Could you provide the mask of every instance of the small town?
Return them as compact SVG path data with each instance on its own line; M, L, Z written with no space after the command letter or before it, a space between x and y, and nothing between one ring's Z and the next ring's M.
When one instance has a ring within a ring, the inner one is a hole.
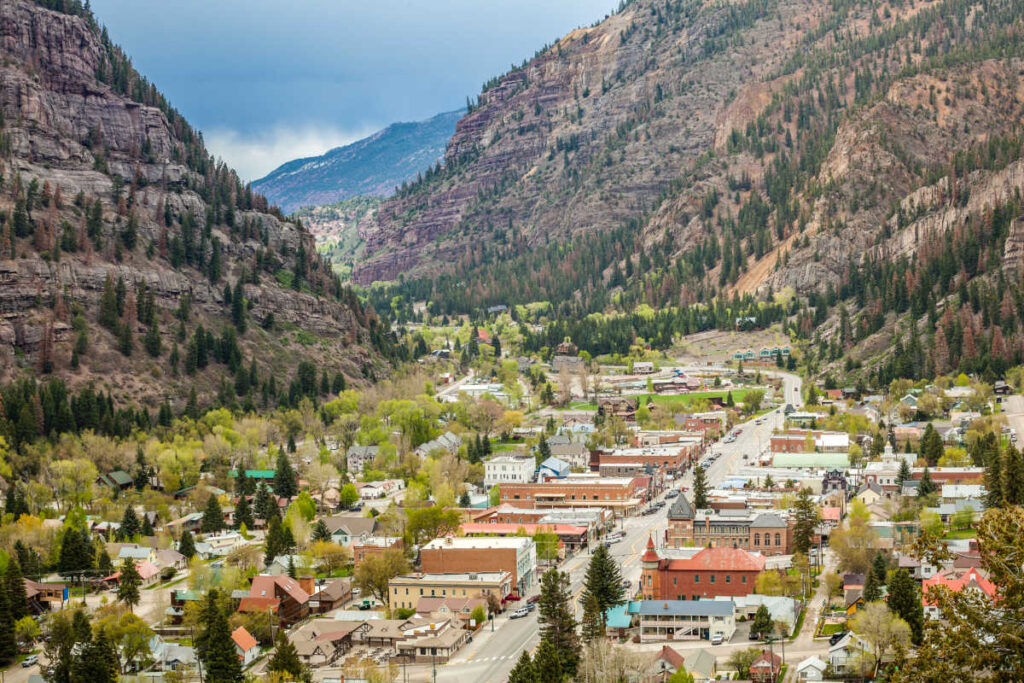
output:
M969 594L972 609L993 608L1001 587L978 541L983 513L1021 503L1017 426L1024 428L1023 372L991 384L963 375L916 383L898 379L880 392L803 381L789 370L789 347L737 351L714 362L682 363L661 359L599 362L579 354L568 338L544 360L501 356L501 340L482 326L448 330L476 360L453 364L448 349L427 356L414 375L376 394L343 391L315 412L308 400L282 422L233 419L225 410L208 412L177 436L140 443L137 456L111 454L109 469L79 460L51 462L45 491L8 488L3 531L14 539L7 572L11 635L22 655L5 680L37 682L66 656L59 635L87 620L106 638L124 680L201 681L216 657L235 659L246 677L318 681L552 681L567 673L585 681L877 681L919 649L926 630L960 615L954 597ZM425 392L402 399L417 383Z

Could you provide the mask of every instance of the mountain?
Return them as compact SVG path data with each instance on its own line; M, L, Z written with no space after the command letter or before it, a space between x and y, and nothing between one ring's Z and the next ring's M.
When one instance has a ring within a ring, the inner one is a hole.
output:
M348 145L333 149L320 156L293 160L284 164L253 184L253 189L265 195L270 202L289 212L301 207L331 204L362 195L384 196L392 194L399 185L416 179L417 175L436 164L443 156L446 144L455 130L455 124L464 112L460 110L437 115L424 121L392 124L371 136Z
M825 335L819 360L833 361L856 345L851 363L875 362L886 347L913 348L915 374L933 367L975 369L974 361L1021 359L1024 336L1016 306L1024 292L1021 286L1024 80L1024 4L1008 0L978 3L973 0L752 0L713 4L694 0L634 0L596 26L573 31L514 71L493 79L455 130L442 168L381 204L373 221L359 228L365 255L352 274L357 283L403 280L379 293L380 311L386 298L430 301L439 313L471 312L490 305L550 301L565 319L596 312L631 313L640 305L681 308L654 332L662 342L703 325L729 325L743 305L764 324L779 322L797 339ZM731 303L709 315L685 307L708 306L714 298Z
M202 145L201 137L146 79L140 76L87 10L74 0L6 0L0 4L0 322L0 380L9 381L29 375L59 377L73 388L91 384L120 402L153 408L169 397L177 409L194 387L201 403L218 394L222 402L294 401L310 389L308 375L293 396L288 385L300 363L308 360L319 373L359 378L386 371L383 354L391 353L390 335L316 255L312 236L274 210L228 167L215 162Z
M322 255L333 265L335 272L344 278L348 278L357 259L362 257L364 244L359 235L361 229L373 222L377 209L383 200L374 196L358 196L353 198L332 204L297 209L291 216L303 224L315 238L318 252Z

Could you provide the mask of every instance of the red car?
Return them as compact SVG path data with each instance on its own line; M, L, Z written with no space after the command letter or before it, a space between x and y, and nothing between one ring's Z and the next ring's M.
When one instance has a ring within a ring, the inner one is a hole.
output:
M511 594L505 597L506 602L507 601L517 601L521 600L521 597L517 595Z
M529 598L528 597L527 603L529 604L533 604L538 603L540 599L540 595L536 595Z

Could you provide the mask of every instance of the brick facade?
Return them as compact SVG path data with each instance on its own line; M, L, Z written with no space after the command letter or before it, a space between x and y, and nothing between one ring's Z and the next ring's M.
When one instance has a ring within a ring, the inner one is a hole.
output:
M668 516L668 527L665 532L665 545L670 548L682 548L690 546L720 548L736 548L760 552L766 555L792 554L794 521L783 518L774 513L742 510L695 510L685 495L679 495L671 507Z
M628 513L633 511L642 504L647 485L641 478L601 478L593 477L585 479L566 479L549 481L544 483L520 484L505 484L500 486L500 503L526 508L577 507L606 507Z
M712 598L719 596L743 596L754 592L757 575L765 568L765 557L736 548L705 548L698 550L691 549L678 553L668 550L658 551L654 547L651 540L642 559L642 595L645 600L692 600Z

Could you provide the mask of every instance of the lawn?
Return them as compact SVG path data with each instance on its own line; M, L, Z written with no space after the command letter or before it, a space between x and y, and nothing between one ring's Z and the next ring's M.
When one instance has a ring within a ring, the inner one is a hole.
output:
M705 399L720 398L724 401L729 392L729 390L721 391L696 392L679 395L669 395L649 394L655 405L665 408L671 411L681 411L689 407L691 403L698 399ZM737 389L732 391L733 401L740 402L748 390L743 389Z
M976 537L976 531L973 529L960 529L962 530L949 531L945 533L943 537L944 539L955 540L971 539Z
M833 635L837 633L841 633L846 631L846 626L843 624L825 624L822 628L819 635L824 636L829 636Z
M496 444L492 444L492 451L497 453L500 452L511 452L523 450L523 443L498 443Z

